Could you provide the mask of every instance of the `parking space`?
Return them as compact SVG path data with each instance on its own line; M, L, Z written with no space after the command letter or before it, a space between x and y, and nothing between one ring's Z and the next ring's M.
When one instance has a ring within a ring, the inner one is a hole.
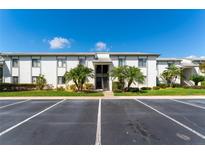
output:
M82 144L87 145L92 144L115 145L129 145L138 144L142 145L153 144L205 144L205 109L193 105L203 106L204 99L183 100L155 99L120 99L95 99L89 100L83 99L85 100L6 100L4 101L0 100L0 105L5 106L8 102L8 106L0 108L0 144L23 144L64 145L75 145ZM10 105L21 101L26 101L15 105Z
M97 115L98 109L97 111L98 105L97 100L82 101L70 100L66 100L61 103L47 111L36 117L28 121L22 125L1 136L0 139L0 144L63 144L95 144L96 126ZM27 109L27 110L31 111L31 109L40 111L44 108L45 109L50 103L50 106L57 101L45 101L41 102L37 101L33 101L27 105ZM31 107L31 103L37 105L32 107ZM22 113L19 110L17 114Z
M142 104L133 100L107 100L102 103L102 144L162 144L204 144L205 140L198 136L194 134L188 130L173 122ZM151 100L142 100L150 103L150 104L155 105L155 103ZM165 102L161 106L166 106ZM162 100L154 100L157 102Z

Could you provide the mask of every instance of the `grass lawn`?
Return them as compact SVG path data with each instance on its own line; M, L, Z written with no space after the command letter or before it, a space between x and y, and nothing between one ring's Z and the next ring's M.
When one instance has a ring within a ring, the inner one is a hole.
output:
M172 96L170 95L177 96L194 95L205 95L205 89L192 89L176 88L166 88L168 89L152 90L146 90L139 92L124 92L114 93L115 96Z
M48 90L36 90L32 91L24 91L8 92L0 92L0 97L6 97L19 96L23 96L21 97L26 96L103 96L103 93L101 92L72 92L64 91Z

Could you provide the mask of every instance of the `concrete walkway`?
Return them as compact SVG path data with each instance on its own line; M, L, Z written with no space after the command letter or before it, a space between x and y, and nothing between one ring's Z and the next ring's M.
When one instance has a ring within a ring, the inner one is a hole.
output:
M42 97L34 96L36 97L31 96L33 97L29 97L25 96L27 97L0 97L0 100L5 100L20 99L18 100L26 99L39 100L37 99L44 100L61 99L81 99L79 100L86 99L205 99L205 96L107 96L109 97L103 96L93 96L89 97L83 96L63 96L57 97L53 96L49 97Z

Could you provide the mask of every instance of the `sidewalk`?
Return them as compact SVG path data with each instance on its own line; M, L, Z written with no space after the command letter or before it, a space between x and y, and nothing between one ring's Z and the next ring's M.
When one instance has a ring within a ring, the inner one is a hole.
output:
M61 99L78 99L82 100L87 99L205 99L205 96L108 96L110 97L102 96L91 96L93 97L78 96L72 97L74 96L70 96L64 97L66 96L58 97L54 97L56 96L52 97L53 96L48 97L42 97L34 96L36 97L31 96L33 97L0 97L0 100L6 100L19 99L17 100L27 99L38 100L38 99L42 100L46 100Z

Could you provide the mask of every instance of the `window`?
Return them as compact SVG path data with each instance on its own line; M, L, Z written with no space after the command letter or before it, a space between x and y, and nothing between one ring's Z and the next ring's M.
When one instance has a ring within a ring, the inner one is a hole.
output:
M40 59L32 59L32 67L40 67Z
M168 67L172 66L173 65L175 64L172 62L168 62Z
M119 58L118 62L119 61L118 67L119 66L124 66L125 64L125 59L123 58Z
M58 59L57 63L58 67L66 67L66 60L62 59Z
M37 76L32 76L32 83L36 83L37 79Z
M58 76L58 84L65 84L65 78L62 76Z
M12 59L12 67L18 67L19 63L19 60L17 59Z
M19 80L18 76L13 76L12 82L16 84L17 82L18 84Z
M85 65L85 57L79 57L79 64L84 65Z
M138 61L138 67L146 67L147 59L145 58L139 58Z

